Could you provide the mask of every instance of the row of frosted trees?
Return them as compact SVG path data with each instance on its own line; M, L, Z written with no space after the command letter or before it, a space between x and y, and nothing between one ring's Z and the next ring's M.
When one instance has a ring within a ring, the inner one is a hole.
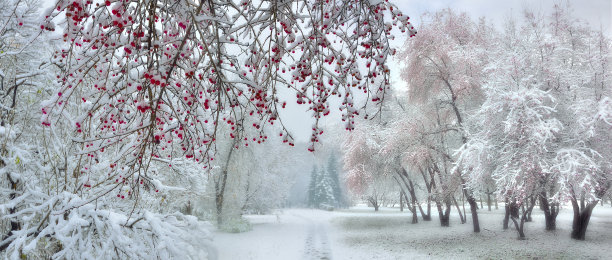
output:
M536 204L544 211L547 230L554 230L560 206L570 203L574 214L571 237L583 241L593 208L609 194L612 178L611 156L612 152L612 90L610 74L610 41L605 35L571 16L569 7L555 6L552 13L543 15L524 10L522 23L509 18L501 32L485 22L484 18L474 22L468 15L446 10L424 15L418 38L407 41L399 56L403 66L402 77L408 84L407 88L396 89L395 99L388 99L380 114L350 136L346 141L345 165L349 171L348 185L355 194L369 193L380 179L387 179L400 187L413 214L413 222L417 222L417 211L425 221L431 219L430 206L434 205L443 226L449 226L449 215L460 195L469 203L474 232L479 232L477 197L493 195L505 203L504 229L511 220L521 238L525 238L524 226Z

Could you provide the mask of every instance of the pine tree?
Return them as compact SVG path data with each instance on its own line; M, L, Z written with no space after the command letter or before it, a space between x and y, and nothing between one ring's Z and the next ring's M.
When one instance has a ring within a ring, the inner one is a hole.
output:
M328 205L333 205L335 201L334 193L333 188L333 182L328 173L327 173L323 167L319 172L315 188L315 206L319 207L319 206L323 204Z
M308 199L307 203L309 207L313 207L318 206L318 202L317 204L315 200L315 195L316 185L318 182L319 175L317 169L316 165L313 165L313 168L311 174L309 186L308 191Z
M328 159L328 163L327 172L330 178L332 183L331 188L332 186L333 193L335 200L334 205L338 207L344 206L345 205L344 198L339 179L338 172L338 166L337 159L334 153L332 153Z

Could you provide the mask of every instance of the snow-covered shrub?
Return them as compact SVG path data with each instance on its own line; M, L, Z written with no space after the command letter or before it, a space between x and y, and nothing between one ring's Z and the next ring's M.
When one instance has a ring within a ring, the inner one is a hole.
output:
M231 217L226 219L220 227L220 230L231 233L239 233L246 232L252 230L252 226L250 222L246 219L242 217Z

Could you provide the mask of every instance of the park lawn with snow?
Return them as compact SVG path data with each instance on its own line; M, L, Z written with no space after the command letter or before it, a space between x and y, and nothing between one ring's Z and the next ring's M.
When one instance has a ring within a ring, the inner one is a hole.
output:
M467 223L461 224L458 215L451 215L451 227L441 227L433 211L432 221L421 221L416 224L410 224L411 216L409 211L400 212L398 208L383 208L378 212L374 212L372 208L358 207L330 212L313 209L286 209L276 215L252 216L245 216L252 224L253 230L242 233L227 233L217 230L214 235L214 243L217 248L219 259L416 259L432 258L463 259L611 259L612 255L608 249L612 243L612 208L608 205L596 207L590 222L585 242L570 239L572 208L564 207L558 215L556 231L545 231L543 213L537 209L532 213L533 221L526 223L527 240L519 240L511 222L509 230L502 230L503 207L497 210L488 211L484 209L478 210L482 230L479 234L473 233L469 216Z

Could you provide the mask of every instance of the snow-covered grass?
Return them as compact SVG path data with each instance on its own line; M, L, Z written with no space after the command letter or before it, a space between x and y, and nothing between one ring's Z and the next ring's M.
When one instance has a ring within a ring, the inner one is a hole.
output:
M253 231L237 234L230 234L216 231L214 244L218 247L220 259L416 259L428 258L469 259L603 259L612 258L609 248L612 243L612 208L608 205L596 207L590 222L586 241L577 241L570 239L572 215L571 208L563 208L557 220L557 231L544 231L544 217L540 209L534 209L532 222L526 223L527 240L518 240L515 229L502 230L503 208L491 211L479 210L482 231L478 234L473 234L469 215L467 224L461 224L457 215L451 215L451 227L440 227L437 217L432 211L432 221L425 222L420 219L418 224L410 224L411 214L407 211L401 212L397 209L381 208L380 212L374 212L372 208L360 207L331 212L307 209L289 209L278 215L256 216L245 216L253 225Z

